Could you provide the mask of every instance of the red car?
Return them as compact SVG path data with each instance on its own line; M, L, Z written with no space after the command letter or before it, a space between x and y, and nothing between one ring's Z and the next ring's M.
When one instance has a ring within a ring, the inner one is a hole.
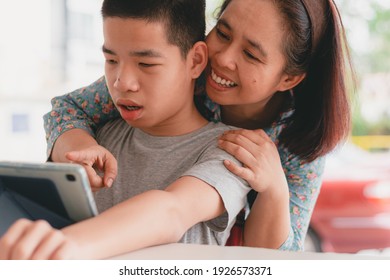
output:
M343 147L340 151L328 156L321 190L312 218L305 244L306 251L348 253L356 253L360 251L372 249L383 250L390 247L390 153L372 154L349 144Z

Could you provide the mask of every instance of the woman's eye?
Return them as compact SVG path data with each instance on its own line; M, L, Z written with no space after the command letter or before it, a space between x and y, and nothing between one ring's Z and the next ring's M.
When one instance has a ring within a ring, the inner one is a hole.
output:
M244 53L249 59L259 61L259 60L256 56L252 55L249 51L244 50Z
M230 39L228 35L223 32L219 29L216 29L216 32L218 36L219 37L224 40L228 40Z

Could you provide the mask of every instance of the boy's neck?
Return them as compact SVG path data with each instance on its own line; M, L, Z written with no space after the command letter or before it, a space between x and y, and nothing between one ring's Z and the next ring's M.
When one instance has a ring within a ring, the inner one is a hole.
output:
M202 116L196 108L194 104L190 110L186 109L185 115L178 116L172 119L166 121L157 126L146 128L139 128L144 132L150 135L157 136L179 136L191 133L200 129L207 125L210 122Z

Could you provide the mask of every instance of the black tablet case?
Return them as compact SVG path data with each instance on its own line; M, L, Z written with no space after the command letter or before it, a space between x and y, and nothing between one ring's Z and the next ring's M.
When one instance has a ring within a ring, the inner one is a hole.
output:
M67 214L64 206L57 191L53 182L47 179L28 178L7 176L0 176L0 236L2 236L10 226L13 223L18 219L25 218L32 220L37 220L42 219L47 221L55 228L59 229L73 223Z

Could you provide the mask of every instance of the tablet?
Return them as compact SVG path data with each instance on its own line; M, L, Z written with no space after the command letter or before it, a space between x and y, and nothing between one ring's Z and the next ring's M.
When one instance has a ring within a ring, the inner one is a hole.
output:
M60 228L69 224L89 218L97 215L97 209L86 172L82 166L77 164L63 163L34 163L12 162L0 162L0 227L4 229L10 223L19 218L28 218L33 220L40 219L47 219L53 227Z

